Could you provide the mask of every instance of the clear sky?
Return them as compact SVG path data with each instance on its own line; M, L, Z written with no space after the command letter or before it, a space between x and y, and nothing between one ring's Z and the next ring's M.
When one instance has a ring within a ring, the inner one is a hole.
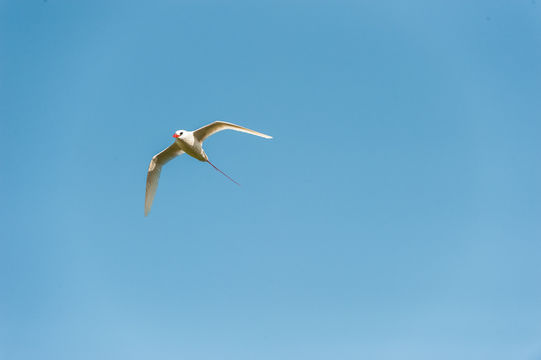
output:
M243 1L136 1L0 0L0 137L1 141L0 360L138 359L248 360L259 359L431 359L541 359L541 4L531 0ZM175 129L192 130L215 120L234 122L274 136L273 141L231 131L217 134L204 143L209 159L243 185L239 188L209 166L185 155L165 166L151 214L144 218L145 176L151 157L172 143Z

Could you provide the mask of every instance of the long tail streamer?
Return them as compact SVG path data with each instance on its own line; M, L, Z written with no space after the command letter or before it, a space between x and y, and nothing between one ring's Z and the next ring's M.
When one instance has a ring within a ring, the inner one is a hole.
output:
M230 180L236 184L240 186L240 184L238 183L222 171L219 169L213 164L208 160L206 161L215 169L219 172L221 173Z

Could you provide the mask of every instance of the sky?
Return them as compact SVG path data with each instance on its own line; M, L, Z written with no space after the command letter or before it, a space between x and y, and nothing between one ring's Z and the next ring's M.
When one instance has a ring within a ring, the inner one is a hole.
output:
M246 1L182 0L132 1L0 0L0 184L2 191L0 257L0 359L195 359L312 359L441 359L541 360L541 174L539 163L541 152L541 3L531 0ZM172 134L179 129L193 130L215 120L230 121L273 136L272 141L228 130L206 140L205 150L212 162L242 184L238 187L206 164L184 155L164 166L152 212L144 218L145 181L150 158L173 142Z

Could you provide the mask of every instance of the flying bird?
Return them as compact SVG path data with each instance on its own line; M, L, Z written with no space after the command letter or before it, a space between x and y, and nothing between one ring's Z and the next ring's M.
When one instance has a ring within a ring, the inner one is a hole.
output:
M211 163L208 158L202 147L204 140L217 132L224 130L233 130L259 136L270 140L273 137L235 124L219 121L217 121L200 128L194 131L178 130L173 134L175 142L152 158L148 169L146 185L145 204L145 217L150 211L157 188L162 166L174 158L185 153L203 162L207 162L218 171L238 185L239 184Z

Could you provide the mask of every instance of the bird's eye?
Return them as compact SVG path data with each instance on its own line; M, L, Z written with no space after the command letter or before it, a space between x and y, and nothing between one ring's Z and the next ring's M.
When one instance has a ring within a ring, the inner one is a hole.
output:
M183 132L181 132L180 131L179 136L182 136Z

